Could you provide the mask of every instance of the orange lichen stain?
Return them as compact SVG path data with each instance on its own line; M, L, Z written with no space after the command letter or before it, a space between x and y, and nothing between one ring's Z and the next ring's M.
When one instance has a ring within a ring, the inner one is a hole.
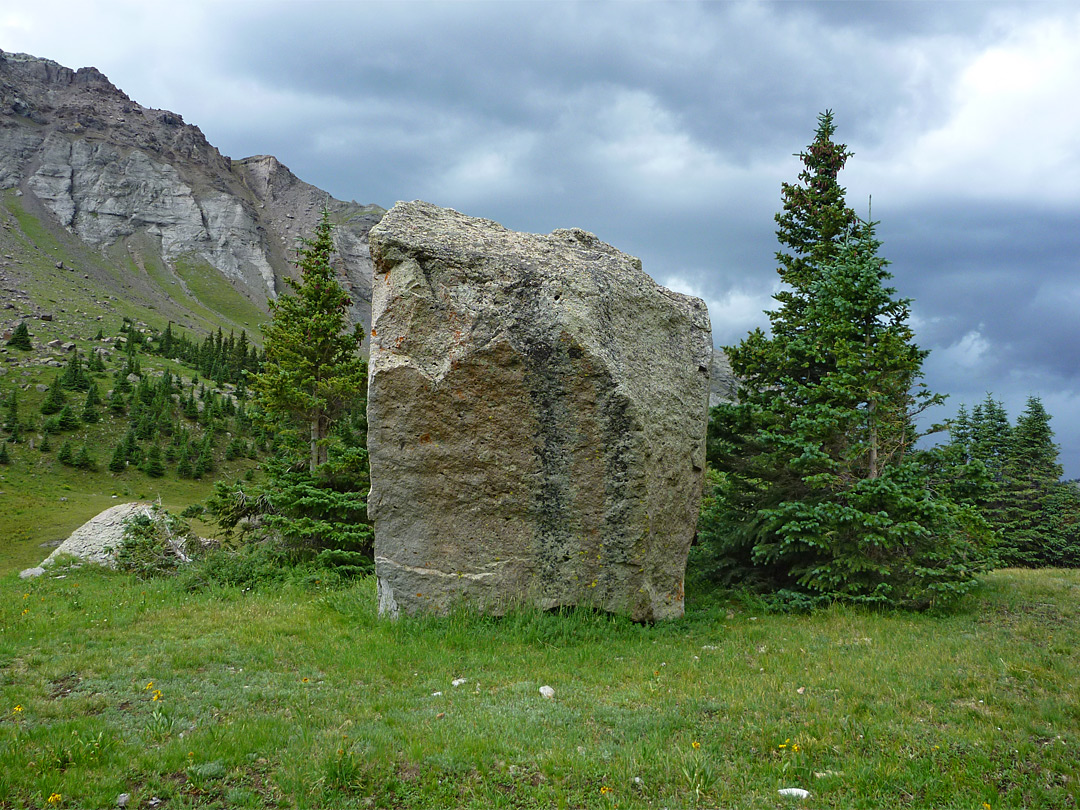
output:
M375 328L372 328L371 331L371 336L373 337L377 336L377 333Z
M419 438L420 443L429 443L432 441L431 437L429 433L425 433Z

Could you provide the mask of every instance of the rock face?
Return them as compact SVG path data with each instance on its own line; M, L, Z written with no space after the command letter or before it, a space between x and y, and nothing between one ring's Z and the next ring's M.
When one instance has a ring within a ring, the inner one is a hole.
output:
M580 230L558 230L547 236L515 233L495 224L420 202L397 204L369 234L375 267L368 409L371 482L369 513L374 520L380 612L442 612L461 599L497 612L522 601L540 606L591 605L642 621L681 616L686 555L696 526L703 477L711 347L709 318L703 301L661 288L641 270L641 263Z
M354 292L353 318L368 324L371 269L366 233L384 212L380 207L340 201L300 180L274 158L265 155L234 162L208 143L202 132L172 112L146 108L130 99L95 68L72 70L46 59L0 51L0 189L16 188L26 196L23 205L38 204L70 232L101 252L119 243L139 266L151 251L171 269L178 261L207 263L227 278L240 292L262 308L279 293L283 277L291 274L297 236L311 234L325 204L333 216L342 280Z
M49 556L42 564L43 567L51 565L59 556L73 556L90 562L109 566L113 565L113 551L119 547L123 539L124 529L124 521L137 514L152 514L152 504L143 502L132 502L115 506L100 513L77 529L58 547Z
M737 402L738 381L732 370L729 358L723 351L714 349L710 372L710 385L709 408L725 402L730 403Z

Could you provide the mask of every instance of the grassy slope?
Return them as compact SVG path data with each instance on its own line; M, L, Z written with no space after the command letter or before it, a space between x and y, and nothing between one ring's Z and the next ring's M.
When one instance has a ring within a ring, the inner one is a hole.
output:
M760 615L738 604L709 608L693 604L685 620L648 628L585 612L560 616L524 612L499 621L463 616L442 620L379 621L372 582L322 594L284 588L190 595L170 582L140 582L121 574L84 570L23 584L7 576L0 611L0 806L42 806L54 791L68 807L110 807L124 791L142 808L156 795L172 807L688 807L761 808L793 806L777 790L795 786L813 791L799 806L819 808L1061 808L1077 806L1080 696L1074 686L1080 658L1080 574L1076 572L998 572L954 615L881 615L839 608L804 617ZM553 702L537 694L544 683L556 689Z
M123 501L160 499L164 507L175 512L202 500L212 491L212 478L199 480L179 479L172 470L164 478L152 479L134 468L115 475L105 469L115 446L129 427L126 418L113 419L102 406L103 421L51 437L52 451L44 454L38 448L42 434L32 432L35 448L27 442L9 446L12 462L0 470L0 574L36 565L50 553L51 547L99 512ZM49 383L61 369L33 367L18 375L20 417L41 419L39 408L46 395L36 388ZM97 472L78 470L61 464L56 457L61 445L69 439L76 448L86 443L98 466ZM231 481L253 465L249 460L223 461L217 474ZM191 371L177 364L145 356L141 358L144 372L167 367L174 373L191 375ZM67 391L67 400L80 412L85 394ZM104 395L111 383L111 375L93 375ZM124 363L119 354L109 362L109 370ZM0 389L11 390L7 376L0 378Z
M100 328L107 335L116 335L123 316L163 330L169 320L195 326L196 330L246 329L253 340L259 339L258 324L267 318L219 277L215 282L205 267L193 262L181 263L176 275L149 256L149 247L135 240L130 249L140 256L141 266L123 246L105 256L89 250L71 235L34 216L11 191L4 192L0 212L0 256L11 256L6 272L10 281L31 298L29 311L20 300L17 310L0 310L2 319L48 312L55 316L51 322L28 318L35 345L35 352L7 351L18 362L0 364L0 391L19 390L20 416L40 419L39 408L44 396L35 386L49 383L60 369L44 366L43 361L67 362L66 353L44 349L44 343L57 338L75 343L83 354L99 344L92 340ZM93 515L123 500L160 498L166 507L176 511L203 499L211 491L212 481L179 480L172 473L161 479L151 479L134 469L115 476L104 469L126 426L109 420L52 438L53 452L45 455L23 443L12 448L13 464L0 468L0 573L37 564L50 552L46 544L60 541ZM87 442L99 465L97 474L63 467L54 457L62 441L71 438L77 447ZM191 375L191 370L158 358L142 358L144 372L168 368L175 374ZM227 464L219 475L234 476L250 464ZM111 376L96 377L104 399L112 384ZM84 395L69 391L68 400L80 412ZM110 373L123 361L118 355L106 362ZM31 434L36 445L41 441L40 431Z
M269 317L238 292L219 274L202 261L191 257L176 262L174 269L163 265L152 240L139 234L113 246L104 255L91 250L66 231L24 209L22 200L9 190L3 193L2 210L7 227L0 231L0 253L15 256L10 270L40 309L56 314L55 326L34 324L48 337L90 338L97 331L97 317L118 321L124 316L161 330L171 320L203 333L222 328L225 332L245 330L258 342L260 325ZM55 267L57 261L64 263L64 269Z

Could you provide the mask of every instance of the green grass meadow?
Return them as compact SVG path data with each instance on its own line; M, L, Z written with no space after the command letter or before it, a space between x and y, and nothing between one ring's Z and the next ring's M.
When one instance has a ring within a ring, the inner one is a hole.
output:
M1077 806L1080 732L1080 572L994 572L958 609L945 615L883 614L838 607L803 616L765 614L750 601L692 594L685 619L648 627L585 610L552 615L524 609L497 620L462 613L443 619L379 620L373 580L322 591L320 585L188 592L177 580L140 581L128 575L86 567L22 582L9 573L0 586L0 807L114 807L119 794L130 793L129 807L424 807L1009 808L1065 808ZM778 794L788 786L811 791L802 801ZM539 695L542 684L555 689L554 700Z

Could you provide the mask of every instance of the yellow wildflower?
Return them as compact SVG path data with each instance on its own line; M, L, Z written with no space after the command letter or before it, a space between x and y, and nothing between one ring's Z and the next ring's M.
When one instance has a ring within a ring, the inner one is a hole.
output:
M696 750L701 748L701 743L697 741L693 741L691 744L692 748Z
M16 705L13 709L13 714L18 714L22 712L23 708L20 703L19 705Z
M600 788L600 794L605 795L613 792L613 788L605 785Z
M154 684L154 681L149 681L144 688L144 690L148 690L152 688Z
M47 800L49 804L58 804L62 802L62 798L61 794L53 792Z

